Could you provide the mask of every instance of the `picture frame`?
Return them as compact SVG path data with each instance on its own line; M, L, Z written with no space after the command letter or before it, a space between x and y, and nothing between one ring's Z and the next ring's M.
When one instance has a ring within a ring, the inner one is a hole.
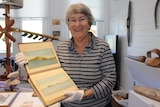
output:
M60 36L60 31L52 31L53 36Z
M52 25L60 25L60 19L52 19Z

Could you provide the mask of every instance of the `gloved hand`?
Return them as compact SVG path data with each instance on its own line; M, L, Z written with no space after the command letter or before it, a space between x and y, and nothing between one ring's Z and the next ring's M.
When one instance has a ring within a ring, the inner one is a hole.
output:
M64 95L68 97L68 98L65 99L61 102L67 102L80 101L82 100L84 94L84 90L78 90L76 91L70 91L64 94Z
M28 61L25 55L23 54L25 53L20 52L16 54L15 57L16 62L19 66L23 66L23 65L28 63Z

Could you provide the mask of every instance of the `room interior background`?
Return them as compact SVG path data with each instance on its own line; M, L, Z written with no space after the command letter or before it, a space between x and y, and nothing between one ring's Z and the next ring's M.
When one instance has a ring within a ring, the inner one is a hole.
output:
M45 34L52 35L53 31L60 31L59 39L62 41L66 40L70 38L70 33L65 22L65 16L66 8L71 4L76 2L80 2L84 3L90 7L92 12L95 17L97 28L97 36L104 39L104 35L108 35L112 34L114 35L118 35L119 38L118 43L118 59L119 59L118 63L120 67L120 89L130 90L134 84L135 80L132 77L128 69L124 59L129 55L134 55L136 56L145 55L148 50L155 48L160 48L160 41L159 43L160 37L160 14L158 14L158 29L155 28L154 18L154 14L155 4L157 0L131 0L132 2L131 37L131 46L128 46L127 37L127 30L126 21L128 13L128 6L129 0L95 0L93 3L93 0L23 0L23 8L16 10L11 10L11 16L15 21L14 28L22 28L22 19L30 19L28 20L36 19L42 19L42 33ZM20 33L13 33L14 37L16 38L16 42L13 43L13 52L10 54L13 56L19 52L17 44L22 41L22 37ZM0 20L4 20L3 12L4 14L4 9L0 9ZM53 25L53 19L58 19L61 23L57 25ZM23 75L27 78L24 68L22 68L21 71ZM60 41L53 41L55 49L57 45ZM0 53L1 58L5 56L4 53ZM154 78L153 76L149 78Z

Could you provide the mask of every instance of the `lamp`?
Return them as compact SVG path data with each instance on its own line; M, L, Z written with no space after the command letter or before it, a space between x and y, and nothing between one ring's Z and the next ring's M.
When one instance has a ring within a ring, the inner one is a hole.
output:
M18 9L23 7L23 0L2 0L2 3L0 3L0 8L5 8L5 5L9 5L10 7L10 9Z

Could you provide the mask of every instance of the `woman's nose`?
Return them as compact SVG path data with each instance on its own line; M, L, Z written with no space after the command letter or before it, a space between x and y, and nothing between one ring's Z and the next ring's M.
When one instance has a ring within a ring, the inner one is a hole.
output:
M80 25L80 21L78 20L76 20L75 25L78 26Z

